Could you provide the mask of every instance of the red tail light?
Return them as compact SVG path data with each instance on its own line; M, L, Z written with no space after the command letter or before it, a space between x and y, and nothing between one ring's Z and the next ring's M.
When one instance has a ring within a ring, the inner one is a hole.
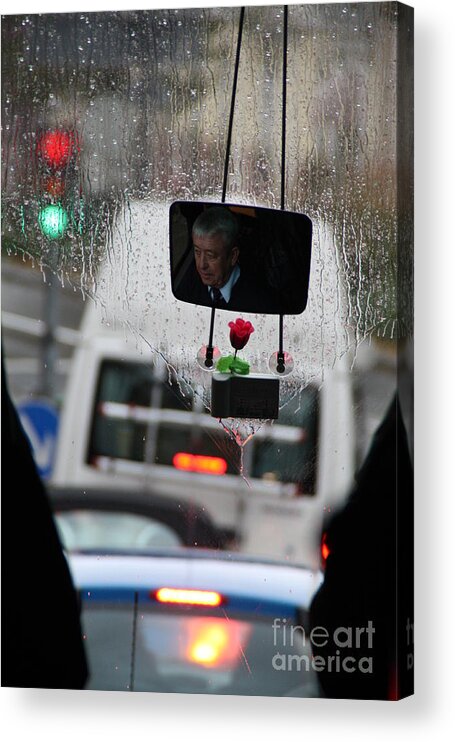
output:
M323 562L325 563L330 553L330 549L327 543L327 535L324 531L321 542L321 554Z

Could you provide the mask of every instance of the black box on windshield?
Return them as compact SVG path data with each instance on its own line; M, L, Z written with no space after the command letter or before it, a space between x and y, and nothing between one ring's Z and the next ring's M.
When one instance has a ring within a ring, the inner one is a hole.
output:
M240 375L215 373L212 378L211 416L218 418L224 418L228 417L258 419L277 419L279 410L279 378L266 375Z

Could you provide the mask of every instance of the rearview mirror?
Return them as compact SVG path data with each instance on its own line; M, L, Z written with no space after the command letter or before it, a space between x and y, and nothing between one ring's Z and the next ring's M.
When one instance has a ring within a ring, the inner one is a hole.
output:
M193 202L177 201L170 206L170 247L172 292L177 299L189 303L239 312L270 314L301 314L307 303L311 251L312 223L306 215L274 209L208 202Z

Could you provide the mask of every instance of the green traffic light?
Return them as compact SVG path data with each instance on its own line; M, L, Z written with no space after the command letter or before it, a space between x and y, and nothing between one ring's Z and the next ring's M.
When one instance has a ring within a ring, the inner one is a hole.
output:
M49 205L41 209L38 215L38 220L40 228L44 235L50 239L58 239L64 235L68 225L68 215L65 209L59 204L55 205Z

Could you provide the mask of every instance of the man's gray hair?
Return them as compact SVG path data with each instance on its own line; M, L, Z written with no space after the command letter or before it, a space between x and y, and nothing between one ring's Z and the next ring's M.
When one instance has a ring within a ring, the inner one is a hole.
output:
M218 234L222 235L225 246L230 250L236 245L239 230L237 218L229 209L221 206L215 206L209 208L201 213L194 222L192 231L193 235L202 236L210 236Z

